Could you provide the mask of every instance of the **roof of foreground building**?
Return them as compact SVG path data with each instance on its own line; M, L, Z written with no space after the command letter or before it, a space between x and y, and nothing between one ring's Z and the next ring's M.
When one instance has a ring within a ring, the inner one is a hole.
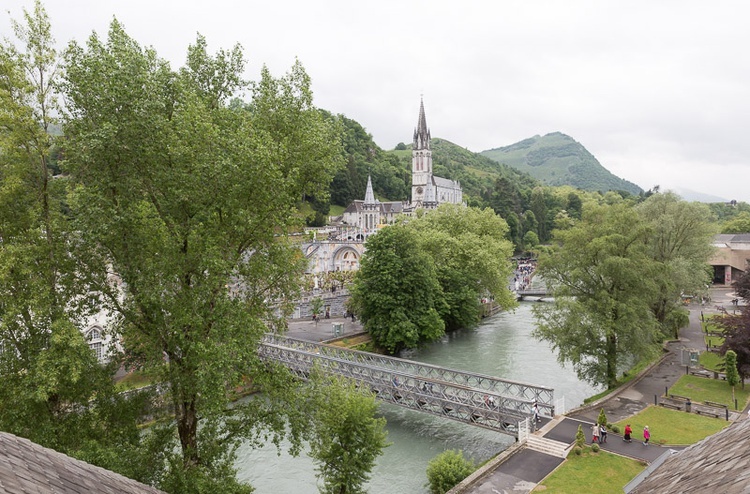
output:
M735 423L719 432L667 458L664 463L633 489L630 494L694 492L707 492L735 494L750 494L750 418Z
M164 494L164 492L116 473L73 458L20 437L4 432L0 432L0 492L11 494L42 493L72 494L95 493L118 494Z

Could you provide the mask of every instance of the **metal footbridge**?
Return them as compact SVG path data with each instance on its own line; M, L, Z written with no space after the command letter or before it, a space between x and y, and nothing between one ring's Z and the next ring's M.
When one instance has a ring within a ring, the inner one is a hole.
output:
M489 376L365 352L358 351L271 334L266 334L259 348L261 358L281 362L296 375L306 379L315 365L325 372L350 378L358 384L367 386L380 400L400 406L512 435L518 437L518 424L531 417L533 402L537 403L541 417L554 417L553 389Z

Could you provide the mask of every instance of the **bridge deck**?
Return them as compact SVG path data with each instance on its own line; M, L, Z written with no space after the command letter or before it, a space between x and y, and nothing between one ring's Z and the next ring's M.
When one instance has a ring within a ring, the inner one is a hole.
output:
M537 402L542 416L554 416L553 392L551 388L504 380L489 376L444 368L391 357L356 351L268 334L259 350L262 357L281 362L299 376L306 378L314 365L326 371L347 377L367 386L382 400L401 406L464 422L517 436L517 423L531 416L533 402Z

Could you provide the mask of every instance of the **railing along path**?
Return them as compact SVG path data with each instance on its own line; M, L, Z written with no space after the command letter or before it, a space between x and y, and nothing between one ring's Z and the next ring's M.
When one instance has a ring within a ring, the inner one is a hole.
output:
M297 375L306 378L315 364L322 370L353 379L358 383L367 385L380 399L400 406L433 414L517 436L517 423L531 416L533 403L537 402L542 416L554 416L553 389L457 370L364 352L345 349L267 333L259 349L261 357L275 360L284 364Z

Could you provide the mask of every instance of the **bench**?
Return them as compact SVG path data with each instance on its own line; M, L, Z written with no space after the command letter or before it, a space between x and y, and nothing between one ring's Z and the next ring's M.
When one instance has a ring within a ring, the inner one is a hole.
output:
M692 400L688 397L683 396L679 395L670 394L669 397L669 398L683 401L690 401Z
M699 415L713 416L715 418L719 418L721 414L704 410L696 409L695 413Z
M702 377L711 378L712 376L710 372L703 370L691 370L689 371L690 375Z
M667 408L677 410L682 410L682 406L680 405L673 404L664 402L659 403L659 405Z
M704 401L703 403L706 405L718 408L728 409L728 407L726 404L709 401Z

